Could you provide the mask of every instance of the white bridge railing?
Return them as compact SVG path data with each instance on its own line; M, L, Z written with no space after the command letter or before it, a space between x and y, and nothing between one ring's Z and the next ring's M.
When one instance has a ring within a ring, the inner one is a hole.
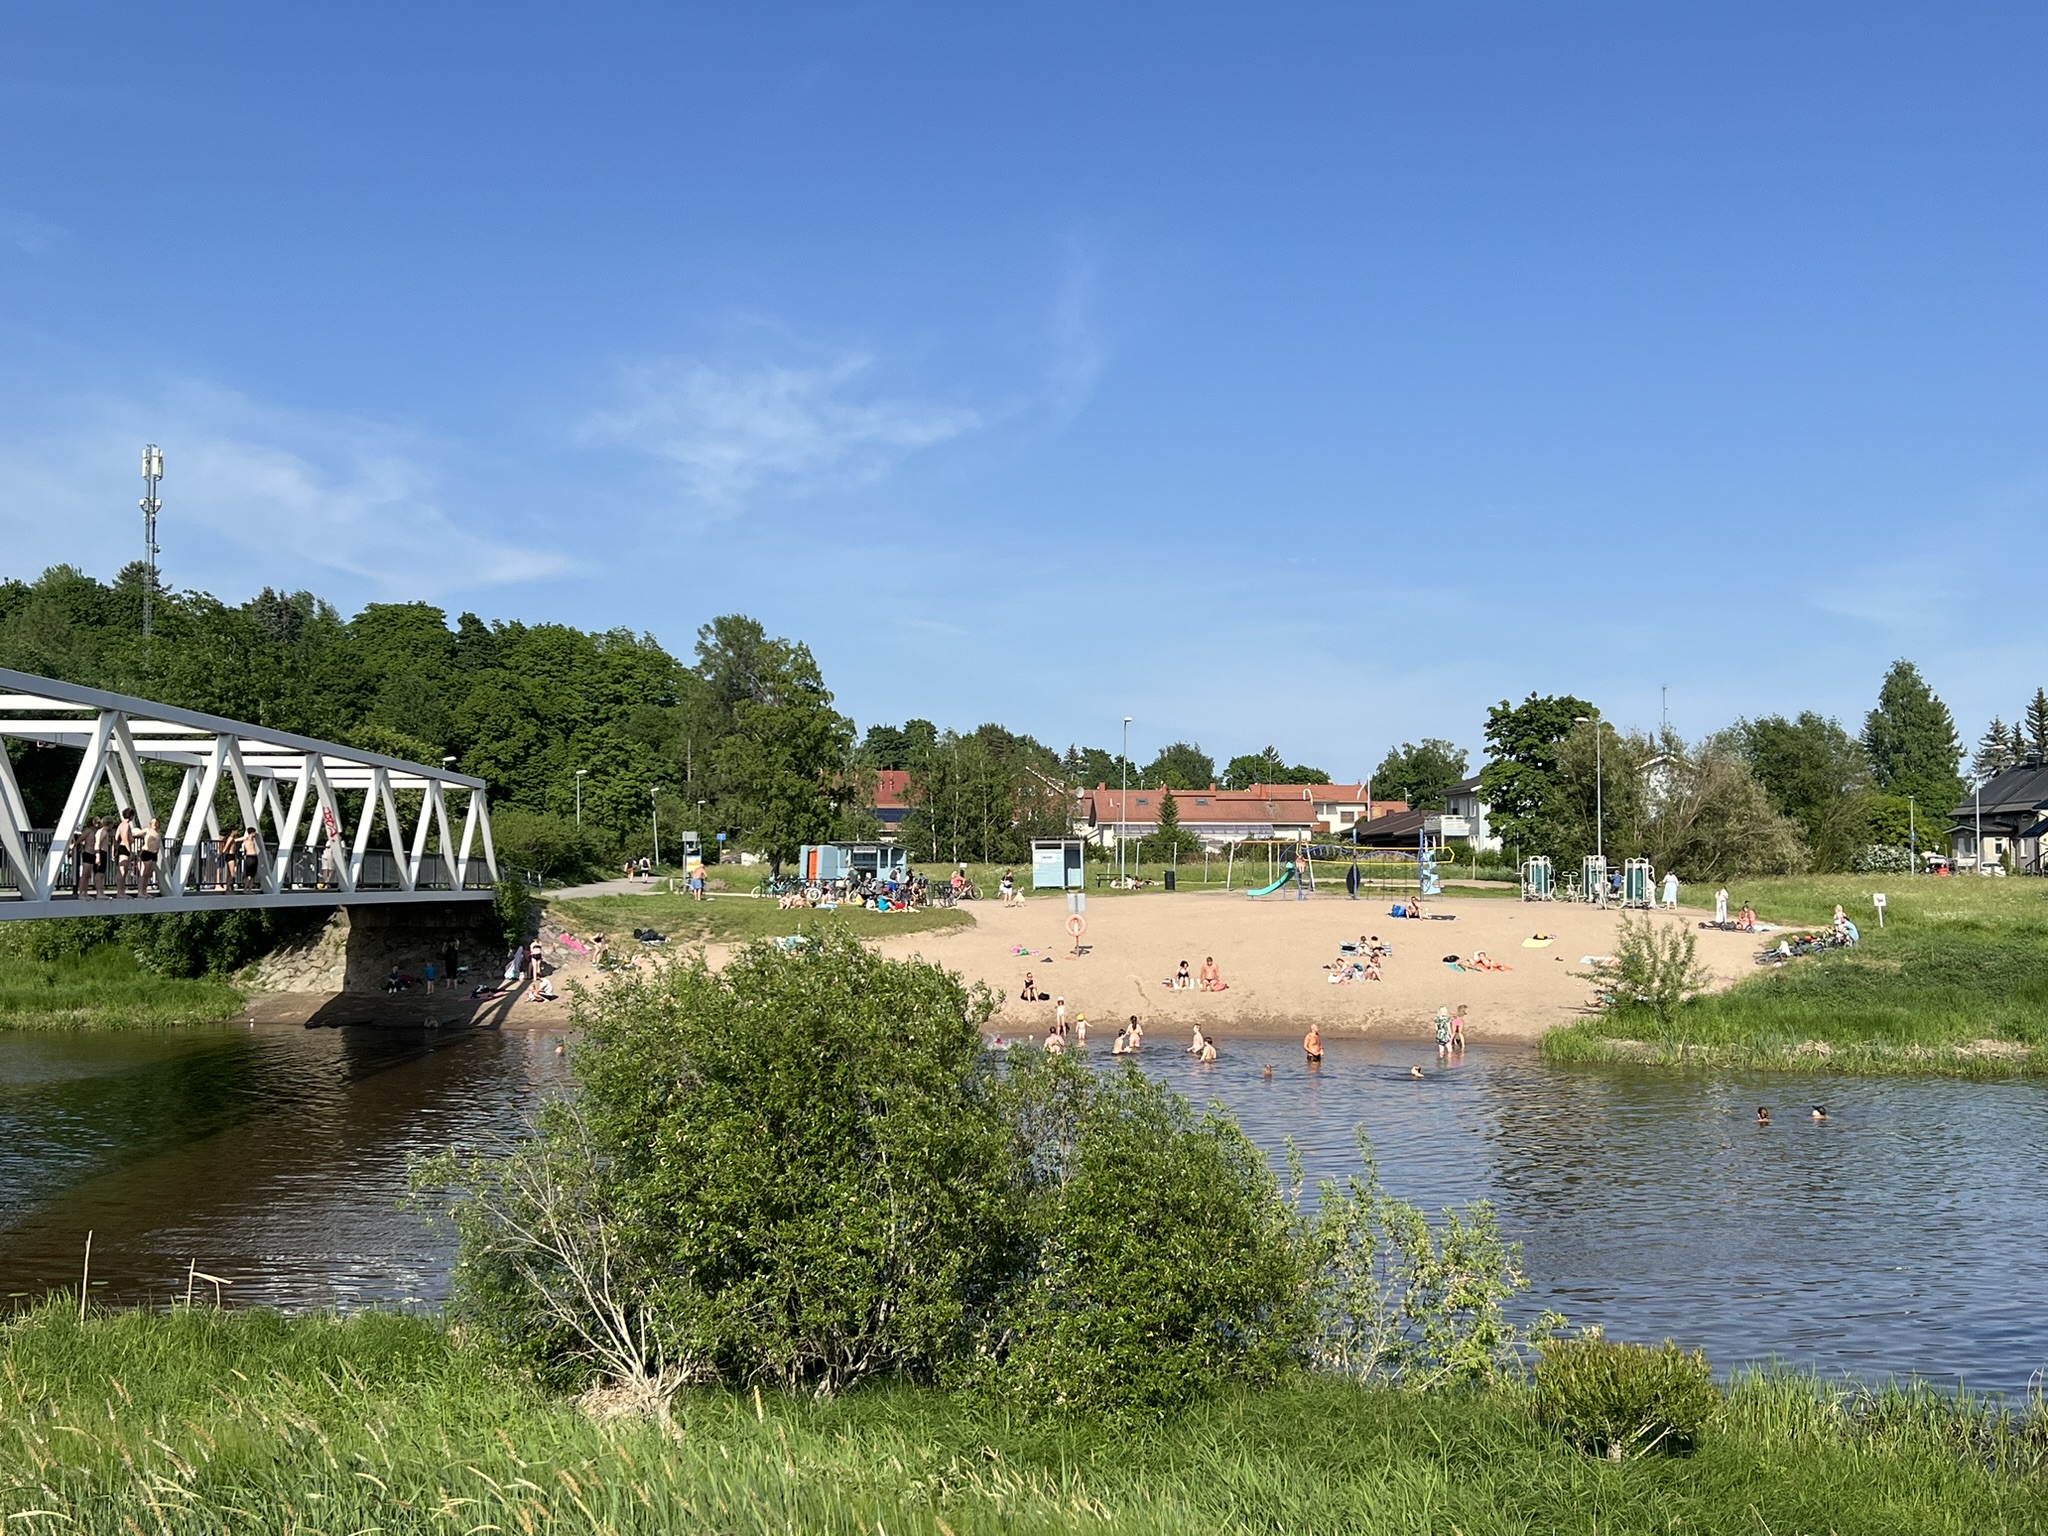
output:
M247 907L488 898L498 874L484 783L473 777L260 727L0 668L0 919L74 915L120 910L203 910ZM7 745L73 749L82 754L53 827L34 828ZM94 822L110 802L116 818L131 811L129 845L138 854L154 820L161 847L153 861L128 858L109 852L103 871L94 872ZM151 777L162 790L177 782L167 817L158 810ZM258 833L253 870L240 862L246 830ZM232 866L215 856L223 830L235 835ZM143 899L115 902L117 882L134 891L145 880ZM233 803L224 825L221 801ZM459 811L461 836L451 834Z

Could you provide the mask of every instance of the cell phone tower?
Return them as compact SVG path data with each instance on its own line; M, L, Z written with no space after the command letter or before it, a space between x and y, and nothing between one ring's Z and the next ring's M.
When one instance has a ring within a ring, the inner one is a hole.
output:
M148 444L143 451L142 466L145 494L140 502L145 528L145 559L146 573L142 603L142 632L146 641L151 637L153 621L153 600L158 581L157 559L160 549L157 540L157 519L161 506L158 491L163 474L163 454L156 444Z

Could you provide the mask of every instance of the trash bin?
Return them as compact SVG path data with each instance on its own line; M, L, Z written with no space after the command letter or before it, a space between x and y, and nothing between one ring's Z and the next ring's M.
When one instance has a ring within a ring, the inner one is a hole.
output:
M1168 891L1175 891L1177 887L1177 872L1174 868L1170 867L1164 871L1164 889Z

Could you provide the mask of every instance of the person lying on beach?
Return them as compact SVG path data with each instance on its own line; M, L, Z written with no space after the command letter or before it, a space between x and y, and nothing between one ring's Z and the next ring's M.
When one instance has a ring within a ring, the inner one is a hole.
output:
M1504 963L1492 961L1484 950L1476 950L1469 964L1468 969L1484 971L1507 971L1512 968Z

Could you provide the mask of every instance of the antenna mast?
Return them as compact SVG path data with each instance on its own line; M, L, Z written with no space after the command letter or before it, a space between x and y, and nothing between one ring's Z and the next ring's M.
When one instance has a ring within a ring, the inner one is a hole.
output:
M163 454L156 444L148 444L143 451L142 470L145 492L140 504L144 519L146 576L143 594L142 631L145 641L151 637L153 624L153 600L158 581L157 557L160 551L157 541L157 519L161 504L158 493L163 472Z

